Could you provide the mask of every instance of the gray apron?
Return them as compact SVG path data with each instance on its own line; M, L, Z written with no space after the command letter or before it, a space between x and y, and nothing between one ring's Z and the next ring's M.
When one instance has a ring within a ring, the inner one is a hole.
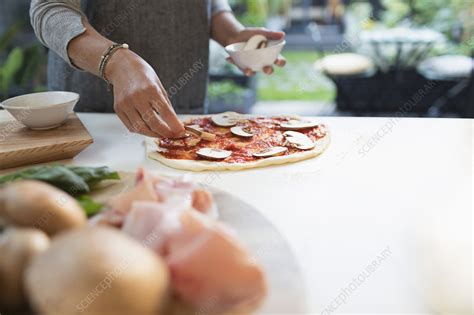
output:
M92 26L104 36L117 43L128 43L131 49L147 61L155 70L162 82L170 97L175 110L179 113L205 113L205 109L208 72L211 6L210 0L81 0L82 8ZM113 112L113 93L107 91L107 86L104 81L88 73L73 69L55 53L50 50L48 68L48 87L52 90L64 90L71 91L81 94L81 99L77 106L75 111L90 112Z

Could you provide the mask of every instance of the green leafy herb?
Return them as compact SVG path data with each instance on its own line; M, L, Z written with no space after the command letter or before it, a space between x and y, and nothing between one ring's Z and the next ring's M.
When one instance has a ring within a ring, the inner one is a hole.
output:
M48 165L44 166L36 166L14 173L0 177L0 185L20 180L39 180L50 184L58 188L75 197L84 210L88 217L95 215L102 209L103 205L93 200L88 194L101 182L105 180L119 180L121 176L116 172L111 170L107 167L84 167L55 165Z
M77 175L81 177L87 184L91 190L98 185L101 181L106 180L118 180L121 178L117 172L111 170L107 167L99 167L95 168L87 167L69 167L69 169Z
M37 180L45 182L65 191L69 194L74 196L89 193L90 189L86 181L81 177L66 167L59 165L49 165L47 166L42 166L32 167L15 173L0 177L0 184L2 184L19 180Z
M84 210L87 216L91 217L95 215L100 212L100 211L103 207L103 204L98 203L91 198L90 196L86 195L82 195L76 198L76 199Z
M118 172L111 171L108 167L99 167L95 168L91 167L81 167L57 165L49 165L45 166L41 166L33 167L11 174L0 177L0 184L26 179L44 181L64 191L73 196L78 196L86 194L90 192L103 180L116 180L120 179Z

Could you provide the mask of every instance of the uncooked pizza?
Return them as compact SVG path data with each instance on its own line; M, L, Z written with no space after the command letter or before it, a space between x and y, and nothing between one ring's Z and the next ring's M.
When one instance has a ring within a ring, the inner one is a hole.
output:
M290 163L314 157L320 154L327 148L330 138L329 130L326 126L315 121L293 116L285 116L271 117L243 115L231 112L226 112L218 115L193 117L184 122L187 131L185 137L179 139L165 138L147 138L147 149L149 157L159 161L166 165L174 168L194 171L217 170L236 170L260 167L278 164Z

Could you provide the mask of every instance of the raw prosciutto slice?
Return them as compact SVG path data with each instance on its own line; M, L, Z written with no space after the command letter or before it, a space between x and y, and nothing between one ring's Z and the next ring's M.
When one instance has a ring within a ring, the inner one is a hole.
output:
M180 215L186 208L177 203L161 203L137 201L133 205L131 210L125 218L122 229L125 233L139 241L145 246L151 249L162 256L165 255L165 243L171 234L177 232L182 229L180 219Z
M161 201L159 195L156 191L155 186L161 179L161 177L156 177L150 172L146 172L142 169L139 169L136 176L135 186L131 189L110 200L107 206L112 210L119 213L127 214L131 208L133 202L138 201Z
M198 308L216 312L252 310L260 304L266 294L266 283L264 274L261 268L243 247L234 235L223 225L194 211L186 211L181 216L182 230L170 236L166 249L168 253L165 257L170 269L174 290L180 299Z
M133 188L110 201L108 205L109 210L94 218L94 224L107 224L122 228L122 231L163 257L170 271L173 293L181 300L199 310L203 310L207 313L222 312L246 312L255 309L261 302L266 294L266 282L263 270L238 240L236 235L229 229L210 215L215 207L211 193L185 178L169 178L160 176L154 173L138 170L136 184Z
M264 274L261 268L239 242L233 232L222 224L207 216L178 204L167 204L152 202L136 202L127 216L122 230L165 258L171 273L174 294L183 301L199 309L205 309L210 312L237 311L251 310L258 306L266 294L266 283Z
M132 208L132 204L137 201L148 201L164 203L172 203L177 202L184 203L186 208L193 208L201 213L213 216L217 216L217 210L211 194L207 190L203 189L197 184L192 182L185 176L177 178L170 178L161 176L153 172L146 171L139 169L137 173L135 187L114 198L106 205L106 210L93 218L89 223L93 225L111 225L117 227L121 227L125 216L129 213Z

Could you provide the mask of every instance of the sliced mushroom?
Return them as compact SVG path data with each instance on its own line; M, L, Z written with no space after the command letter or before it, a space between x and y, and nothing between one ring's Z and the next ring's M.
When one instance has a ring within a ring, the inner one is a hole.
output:
M232 155L232 151L222 150L223 149L209 148L202 148L196 152L197 155L203 158L214 160L222 160Z
M215 141L217 135L204 131L204 129L197 125L192 125L190 126L185 126L185 129L190 132L198 136L202 139L208 141Z
M268 45L268 41L263 41L258 45L257 49L262 49L267 47Z
M267 42L268 42L266 37L262 35L258 34L253 36L247 41L247 42L243 49L244 51L259 49L264 48L267 46Z
M202 140L198 136L191 133L187 133L187 137L184 140L185 146L196 146Z
M282 129L289 130L299 130L311 128L318 126L318 123L314 121L309 121L307 120L305 121L293 119L286 122L282 122L280 125Z
M201 132L205 130L204 129L198 125L188 125L184 127L189 131L193 130L197 132Z
M250 131L248 127L237 126L230 128L231 133L237 136L246 138L250 138L254 136L254 134Z
M213 123L221 127L231 127L236 125L238 121L239 117L236 113L222 113L224 114L215 115L211 117Z
M305 150L309 150L314 148L315 144L309 137L302 133L293 131L285 131L284 135L287 141L293 146L298 149Z
M159 141L159 146L163 148L169 149L170 148L180 148L191 147L195 146L200 143L201 139L199 136L193 133L189 132L187 132L183 138L161 138Z
M277 147L272 147L261 150L257 152L253 153L253 156L258 157L264 157L262 158L276 156L283 154L289 149L287 147L275 146Z

